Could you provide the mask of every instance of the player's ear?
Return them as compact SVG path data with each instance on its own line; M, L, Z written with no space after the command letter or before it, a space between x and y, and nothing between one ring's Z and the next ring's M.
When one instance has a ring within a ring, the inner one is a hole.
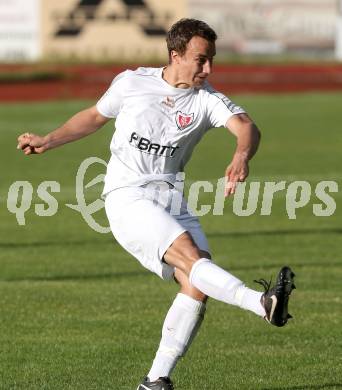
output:
M170 55L170 61L171 65L172 63L179 64L180 56L178 52L174 50L171 50Z

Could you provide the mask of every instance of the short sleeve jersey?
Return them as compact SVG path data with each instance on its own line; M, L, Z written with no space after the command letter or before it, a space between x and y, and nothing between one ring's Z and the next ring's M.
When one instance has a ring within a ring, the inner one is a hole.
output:
M127 186L139 186L155 180L163 180L171 183L175 182L177 173L183 171L196 145L209 128L224 126L232 115L246 112L241 107L237 106L224 95L215 91L207 82L200 88L192 88L186 89L176 88L167 83L162 77L163 68L139 68L134 71L127 70L116 77L107 91L99 101L96 106L100 114L109 118L116 118L115 126L116 130L111 141L111 156L107 169L105 180L104 195L114 189Z

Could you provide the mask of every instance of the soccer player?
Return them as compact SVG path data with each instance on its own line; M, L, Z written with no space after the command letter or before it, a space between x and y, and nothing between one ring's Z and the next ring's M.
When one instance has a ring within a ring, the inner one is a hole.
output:
M216 265L212 259L207 240L198 220L188 209L187 204L178 188L179 178L196 145L209 128L225 126L236 136L237 146L231 161L225 172L227 183L225 190L226 196L234 194L238 183L245 180L249 171L249 161L257 151L260 135L258 128L244 110L209 85L207 78L211 72L215 50L216 33L204 22L193 19L181 19L171 27L166 37L169 56L169 64L161 68L139 68L135 71L127 70L116 77L107 91L96 105L78 113L60 127L45 136L27 133L18 137L18 147L27 155L41 153L95 132L111 119L116 118L114 135L111 142L111 158L108 165L103 193L106 211L113 234L118 242L145 267L164 279L174 278L181 288L165 317L160 344L149 372L143 382L138 386L138 390L171 390L173 386L170 376L179 358L183 356L196 335L204 316L208 297L249 310L275 326L284 326L290 316L288 312L288 300L293 287L293 273L289 267L282 268L273 287L262 278L259 282L266 288L263 293L250 289L240 280L227 271Z

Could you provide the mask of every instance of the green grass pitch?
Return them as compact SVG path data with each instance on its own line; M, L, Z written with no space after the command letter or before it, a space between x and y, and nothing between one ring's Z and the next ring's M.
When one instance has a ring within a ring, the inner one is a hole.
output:
M112 133L112 122L94 135L41 156L26 157L16 149L16 138L23 131L35 131L42 134L56 127L76 111L94 103L87 101L67 101L63 102L1 105L0 112L1 156L0 204L0 389L96 389L133 390L148 370L159 342L162 322L177 289L176 284L164 282L146 271L117 244L110 234L100 234L90 229L79 213L64 204L75 204L75 174L81 162L90 155L108 160L109 154L108 146ZM275 196L271 216L260 215L261 200L255 214L245 217L233 214L232 199L227 200L223 216L206 215L200 219L208 236L215 261L253 287L253 279L274 277L280 266L288 263L296 273L296 286L290 304L290 311L294 318L286 327L280 329L272 327L250 313L212 300L208 303L207 315L199 334L185 358L180 362L173 376L178 390L267 390L342 389L341 295L342 291L342 168L341 94L333 93L322 94L234 96L234 100L246 108L262 130L263 136L259 153L252 161L249 181L306 181L311 184L312 194L309 203L297 211L297 219L287 218L285 190ZM187 191L194 180L207 180L213 183L223 175L233 150L234 138L223 129L216 129L209 132L197 149L187 169ZM26 226L19 226L15 215L7 210L8 189L17 180L31 182L34 191L31 207L25 214ZM313 216L313 204L320 203L314 192L317 183L323 180L336 181L340 191L331 194L336 204L336 210L330 218ZM43 202L37 195L37 186L46 179L60 182L60 192L53 194L58 202L58 213L49 217L38 217L35 212L35 205ZM95 201L101 190L99 185L87 190L87 202ZM200 196L200 204L211 204L214 196L209 193ZM107 224L103 209L94 215L100 224ZM99 166L89 173L90 178L104 170Z

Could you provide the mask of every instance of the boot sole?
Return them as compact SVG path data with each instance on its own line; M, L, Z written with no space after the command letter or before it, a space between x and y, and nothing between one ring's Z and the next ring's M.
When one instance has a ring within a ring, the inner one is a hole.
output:
M279 275L284 286L282 297L278 297L277 307L276 307L271 323L279 327L283 326L287 323L288 319L293 317L288 313L288 305L289 297L293 289L295 289L294 280L295 275L290 267L284 267L279 271L278 281L279 279Z

